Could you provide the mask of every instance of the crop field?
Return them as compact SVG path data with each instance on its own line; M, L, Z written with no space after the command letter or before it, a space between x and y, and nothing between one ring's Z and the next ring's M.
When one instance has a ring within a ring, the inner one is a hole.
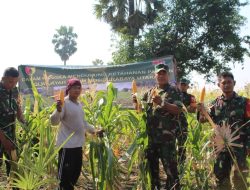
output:
M103 128L105 131L104 137L100 138L87 134L87 141L84 147L82 172L77 184L76 189L103 189L107 190L118 189L124 190L128 189L149 190L151 182L146 159L144 154L148 141L146 133L145 116L145 112L137 113L135 110L125 109L116 103L116 91L111 82L107 87L107 91L89 91L84 93L79 100L84 103L84 108L88 122L97 128ZM5 165L2 164L0 172L0 189L11 189L11 187L16 187L20 189L46 189L51 190L56 188L58 184L57 175L57 158L60 147L55 147L55 141L58 127L51 125L49 118L55 108L55 104L51 105L46 99L39 94L33 85L33 90L34 98L27 96L21 100L24 108L24 115L28 125L17 124L17 150L18 160L11 163L14 170L8 179L5 174ZM179 162L178 167L183 190L206 190L215 188L215 178L213 172L213 165L216 155L213 144L214 131L209 123L201 124L196 118L195 114L186 113L188 120L188 137L185 143L186 153L186 158L185 162ZM221 93L218 91L208 91L205 98L207 104L208 102ZM246 85L244 89L239 90L239 94L249 97L250 92ZM192 92L198 100L201 93L199 89L193 88ZM166 177L161 167L161 178L163 184Z

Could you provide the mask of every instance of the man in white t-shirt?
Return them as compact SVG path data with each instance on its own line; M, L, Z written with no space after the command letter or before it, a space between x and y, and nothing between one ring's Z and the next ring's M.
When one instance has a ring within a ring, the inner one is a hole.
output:
M101 136L104 130L97 130L92 126L88 124L84 118L84 112L82 108L82 104L78 100L82 90L82 86L80 80L74 78L68 80L67 85L66 92L66 96L63 103L59 99L57 102L57 108L51 116L51 121L52 125L60 125L59 132L58 132L56 145L59 146L63 144L71 134L73 136L70 138L59 152L58 169L58 177L60 181L60 190L73 190L76 183L79 177L81 172L82 162L82 147L85 142L85 132L87 131L92 134L97 134Z

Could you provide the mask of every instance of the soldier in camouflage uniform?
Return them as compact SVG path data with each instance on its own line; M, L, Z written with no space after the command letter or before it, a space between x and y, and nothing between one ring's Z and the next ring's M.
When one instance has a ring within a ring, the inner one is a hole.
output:
M180 131L179 122L179 116L182 109L182 105L181 101L180 94L176 88L171 86L168 82L168 74L169 70L168 65L160 64L155 66L155 77L157 82L157 86L151 89L143 95L142 101L146 103L147 121L148 139L149 137L148 149L146 153L146 157L147 157L151 174L152 184L152 189L160 189L159 168L159 159L161 159L164 169L167 175L166 189L180 189L177 166L177 161L176 140L178 135ZM137 99L134 99L135 104Z
M18 103L18 91L16 87L19 78L19 74L17 70L14 68L10 67L5 70L2 79L0 83L0 161L2 165L2 163L3 153L9 161L10 157L10 152L15 149L16 149L15 144L15 123L16 117L19 121L24 123L23 114L22 116L21 108ZM10 171L10 164L7 160L6 163L7 175L9 175Z
M244 97L238 95L234 90L235 82L232 73L228 72L224 72L219 75L218 85L222 91L222 95L216 98L212 103L210 109L210 115L214 122L218 125L228 124L232 126L232 131L239 129L236 135L240 135L239 139L234 141L234 143L240 144L244 147L241 148L237 147L232 147L231 149L236 158L240 171L243 175L244 179L246 183L247 171L247 165L246 161L247 153L250 147L250 125L247 123L250 119L250 100ZM234 164L231 156L228 150L224 149L218 156L214 166L214 172L217 179L217 183L218 189L231 190L230 175L231 169ZM233 182L235 190L245 190L246 188L243 180L238 170L234 170ZM204 120L204 115L203 117L201 113L201 119Z
M180 89L182 97L182 101L183 103L187 109L187 111L191 113L195 113L196 109L196 101L195 96L194 96L191 94L187 93L187 91L189 88L190 81L184 78L183 77L180 81L179 89Z
M187 91L189 88L190 81L184 78L182 78L179 83L179 89L181 93L181 98L184 105L189 113L195 113L196 109L196 101L195 97L191 94L187 93ZM178 140L178 151L179 159L178 159L180 164L183 164L186 158L185 154L186 152L184 145L186 141L187 137L187 133L183 133L186 132L187 132L188 124L186 117L183 113L181 117L185 117L181 120L181 126L182 128L180 137Z

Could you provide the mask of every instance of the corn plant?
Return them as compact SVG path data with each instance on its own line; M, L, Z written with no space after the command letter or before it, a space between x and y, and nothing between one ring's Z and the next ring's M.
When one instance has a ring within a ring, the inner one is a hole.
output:
M201 124L192 114L188 114L188 124L189 122L188 131L188 135L187 140L185 144L186 152L186 161L181 171L185 171L181 175L181 181L183 189L205 189L203 190L211 189L214 184L213 168L214 158L212 155L213 150L210 144L210 139L212 135L212 131L211 126L205 124Z
M17 163L17 169L14 173L14 179L11 180L10 185L17 188L22 189L37 189L44 188L49 189L57 187L58 180L56 178L56 157L60 149L64 144L59 147L55 147L55 139L56 133L55 129L51 126L49 117L52 112L55 108L55 105L48 107L44 107L43 99L40 95L35 87L33 82L31 81L32 88L34 96L34 108L31 107L31 102L30 98L26 98L26 105L24 114L27 122L26 124L19 124L17 127L17 144L19 155L19 159Z
M83 101L84 105L84 110L88 118L88 122L95 126L100 127L105 130L105 137L101 139L97 139L90 142L89 147L89 156L90 162L93 181L93 188L98 189L115 189L121 185L121 178L120 173L121 167L118 162L118 160L114 153L114 150L117 143L126 134L126 130L131 127L131 123L129 119L126 111L122 110L120 106L114 103L116 96L116 89L114 88L112 82L108 84L106 92L101 91L97 92L94 96L90 96L90 94L86 94L81 100Z
M145 154L148 144L148 140L146 124L146 114L145 112L141 113L136 113L132 111L129 111L129 118L132 123L133 123L135 134L134 138L131 145L130 146L127 151L122 158L122 159L130 161L128 163L129 175L132 171L134 166L135 167L137 168L138 174L136 183L134 187L136 189L150 190L151 188L151 177L149 171L147 160L145 156Z
M97 128L101 127L105 130L105 134L103 138L92 138L87 136L89 143L87 143L84 153L89 161L88 168L86 168L84 175L92 181L92 185L94 189L151 189L151 181L146 158L145 153L148 143L146 123L146 113L137 113L131 110L126 110L116 103L116 90L111 83L107 87L107 91L101 91L93 93L85 93L81 100L84 104L84 108L88 122ZM58 182L56 178L57 174L57 161L56 157L61 147L55 147L55 138L57 131L57 127L52 127L49 121L49 117L56 105L47 105L48 101L41 97L31 79L31 84L33 92L34 98L26 96L24 113L27 124L17 124L17 146L19 158L16 164L17 168L10 182L10 187L16 187L20 189L56 189ZM214 153L214 149L211 143L211 137L215 133L208 124L202 124L191 114L187 114L189 126L187 139L185 143L186 153L186 158L185 162L179 165L180 175L180 180L183 190L196 189L203 190L213 189L215 184L215 178L213 174L213 165L215 160ZM218 91L212 91L209 96L213 97L217 95ZM6 189L6 183L0 183L0 189Z

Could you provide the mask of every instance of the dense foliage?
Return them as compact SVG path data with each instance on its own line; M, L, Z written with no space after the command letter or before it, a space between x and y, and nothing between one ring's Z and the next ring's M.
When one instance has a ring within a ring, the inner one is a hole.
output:
M249 55L249 36L240 36L240 30L246 20L239 12L241 7L247 5L238 0L214 0L210 1L198 0L185 1L181 0L174 1L170 0L164 0L164 11L159 13L153 24L147 27L136 36L135 46L133 50L134 58L130 58L131 50L128 45L129 41L129 36L124 34L118 37L116 44L117 51L113 53L113 64L122 64L151 59L173 54L178 62L179 76L186 74L194 70L199 72L208 76L212 73L217 73L223 70L228 70L228 63L242 63L245 55Z
M134 55L135 51L134 46L135 39L139 34L140 30L141 30L147 25L153 24L159 12L162 12L164 9L163 2L156 0L121 0L98 0L94 6L94 13L98 19L102 19L109 24L114 32L128 36L128 56L130 59L134 59Z

